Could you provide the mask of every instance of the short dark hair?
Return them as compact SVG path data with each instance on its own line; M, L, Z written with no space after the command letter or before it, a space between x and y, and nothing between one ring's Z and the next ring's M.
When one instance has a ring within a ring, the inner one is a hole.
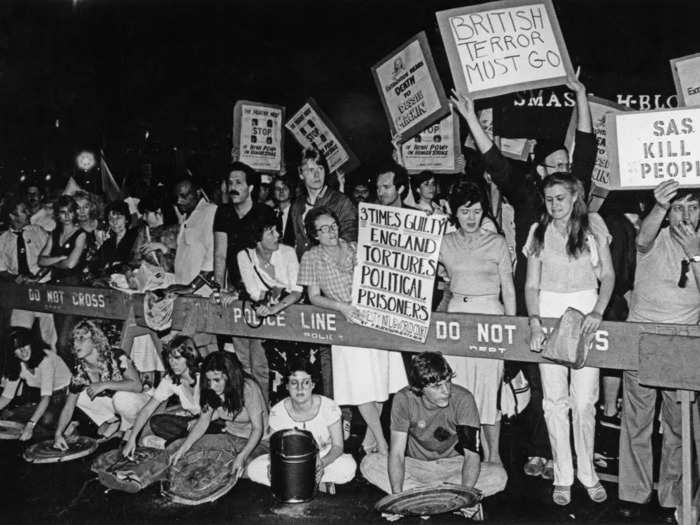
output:
M324 169L326 178L330 173L330 168L326 158L324 154L318 148L312 147L314 148L304 148L301 153L301 157L300 159L299 166L303 165L305 161L313 161L317 164L321 165Z
M324 206L320 206L315 208L314 208L307 213L304 219L305 230L307 238L312 245L317 245L319 242L315 223L318 218L325 215L332 217L339 227L339 221L337 216L331 209Z
M692 200L700 202L700 189L696 188L683 188L679 189L675 197L670 201L673 202L689 197L691 201Z
M428 170L424 170L417 174L410 177L411 189L415 200L418 202L419 198L419 189L421 185L431 179L435 179L435 174Z
M13 352L17 349L29 345L31 351L29 360L26 365L31 371L36 368L46 356L45 350L50 350L47 344L35 335L31 329L20 327L12 327L9 336L9 344L7 348L9 359L6 360L5 377L12 381L18 380L21 370L21 364Z
M9 222L10 220L10 214L14 213L14 212L18 206L24 204L28 211L28 205L26 201L22 196L18 195L10 195L6 201L3 207L2 219Z
M250 242L248 246L250 248L254 248L258 242L262 240L263 233L270 228L275 228L280 234L281 225L277 217L270 213L271 214L266 214L257 221L255 221L251 228Z
M490 205L487 197L485 193L479 186L472 182L468 181L464 181L455 187L449 197L449 202L451 213L451 218L454 224L459 228L459 223L457 219L457 212L458 208L466 204L472 205L477 203L481 204L483 212L482 219L486 217L491 217L490 210ZM497 224L495 220L493 224Z
M58 218L58 214L61 208L68 208L74 217L74 222L77 220L75 216L77 209L77 205L73 197L69 195L61 195L57 200L54 209L54 214L56 218Z
M388 161L377 165L375 170L376 176L374 183L376 184L380 175L386 173L393 173L392 183L398 191L399 187L403 187L403 191L400 195L401 199L405 198L409 189L409 183L408 172L404 167L393 161Z
M296 372L299 371L307 373L311 378L314 383L319 384L319 379L309 358L298 354L288 361L285 368L285 378L288 382L290 376Z
M425 387L454 377L453 371L441 352L423 352L412 357L408 372L408 382L411 390L416 394L421 396Z
M254 202L257 201L260 189L261 181L260 174L253 168L247 164L239 161L235 161L230 164L224 180L226 183L230 174L234 171L240 171L244 173L247 186L253 186L253 190L251 193L251 197Z
M175 384L180 384L180 377L175 375L169 363L169 355L176 350L184 357L192 379L194 379L199 370L202 360L198 350L194 341L191 337L184 335L176 335L169 343L165 344L162 353L163 362L166 372Z
M127 225L130 219L131 215L129 208L126 202L122 201L115 201L108 204L105 210L105 218L108 219L110 213L112 213L124 216L127 221Z

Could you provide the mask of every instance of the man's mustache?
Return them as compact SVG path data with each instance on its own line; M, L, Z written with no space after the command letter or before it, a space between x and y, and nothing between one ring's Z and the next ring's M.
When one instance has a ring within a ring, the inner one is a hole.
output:
M229 195L234 196L239 196L240 194L241 193L237 190L233 189L228 191Z

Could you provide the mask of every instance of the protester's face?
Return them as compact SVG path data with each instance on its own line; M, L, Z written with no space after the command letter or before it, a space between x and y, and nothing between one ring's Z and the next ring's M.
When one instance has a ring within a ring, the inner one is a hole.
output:
M196 191L190 182L181 182L176 187L176 205L180 213L187 214L191 213L195 208L197 204L197 200Z
M91 332L87 330L79 330L74 333L73 340L73 347L76 358L83 359L92 353L95 348Z
M41 193L40 189L36 186L31 186L27 188L26 195L26 199L29 205L33 208L37 207L40 203L41 199Z
M672 202L668 213L669 224L672 228L676 228L680 225L688 226L694 230L697 230L700 217L699 216L699 202L690 195L687 195L683 198Z
M545 200L545 205L548 213L554 220L568 220L571 214L576 197L576 193L571 193L564 185L557 184L548 187L544 190Z
M544 159L543 165L545 174L544 176L559 172L570 172L570 166L568 154L564 148L553 152Z
M288 377L287 389L293 401L300 403L306 402L311 399L314 386L311 376L306 371L296 371Z
M213 391L218 395L221 396L224 394L226 383L226 376L223 371L217 371L209 371L205 373L209 389Z
M259 196L258 198L259 202L265 202L269 200L270 192L271 185L269 183L265 183L261 182L259 188Z
M267 228L263 231L261 240L259 242L261 248L268 251L276 251L279 247L279 242L280 236L278 231L276 227L272 226Z
M400 188L396 188L394 181L394 172L387 172L379 175L377 179L377 197L380 204L385 205L394 205L398 203L400 204Z
M467 203L459 207L456 213L460 228L462 230L468 233L472 233L478 230L481 224L483 216L483 209L480 202L474 203Z
M337 223L333 217L326 215L321 215L315 220L316 234L320 245L325 246L334 246L338 245L338 227Z
M58 213L59 222L64 225L72 224L74 220L74 214L68 206L59 208Z
M14 352L16 358L23 362L28 362L31 356L31 349L30 345L26 345L15 349Z
M436 184L434 178L431 178L419 185L418 192L421 198L426 201L431 201L434 199L436 191Z
M253 187L248 185L246 179L246 175L243 171L235 170L230 173L227 180L227 190L229 194L231 202L234 204L240 204L247 201L250 197Z
M89 220L90 216L91 206L90 202L84 198L79 198L75 200L77 209L76 214L78 221L83 222Z
M423 388L423 397L428 404L442 408L448 407L452 385L451 380L450 378L428 385Z
M299 170L300 172L300 177L308 190L320 190L323 186L325 182L325 172L323 166L311 159L307 159L302 162Z
M168 362L172 371L176 376L180 376L184 374L187 369L187 363L185 357L181 355L177 349L169 351L168 358Z
M286 183L280 180L276 180L274 184L274 199L278 204L286 202L290 200L291 194L290 190Z
M21 228L29 223L29 211L24 203L18 203L15 208L10 214L11 219L13 227L17 228Z
M352 196L355 202L368 202L370 195L370 190L368 186L364 185L358 185L353 188Z
M109 226L112 231L117 234L121 234L125 232L127 223L125 216L119 213L110 212L108 216L108 220Z
M144 215L144 219L150 228L155 228L160 226L163 224L163 220L162 213L158 210L156 211L147 211Z

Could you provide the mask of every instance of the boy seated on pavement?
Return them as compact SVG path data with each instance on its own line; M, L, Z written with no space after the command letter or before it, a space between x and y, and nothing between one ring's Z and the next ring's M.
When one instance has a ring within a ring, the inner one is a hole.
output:
M408 377L409 385L395 394L391 411L391 439L388 457L381 454L369 454L362 461L360 469L366 479L386 492L395 494L413 488L434 486L444 483L451 483L478 490L485 498L504 490L507 480L507 475L502 465L481 462L479 451L479 435L480 419L472 394L464 388L451 383L453 372L440 352L425 352L412 357ZM462 513L468 517L482 510L478 505L468 509L462 509Z

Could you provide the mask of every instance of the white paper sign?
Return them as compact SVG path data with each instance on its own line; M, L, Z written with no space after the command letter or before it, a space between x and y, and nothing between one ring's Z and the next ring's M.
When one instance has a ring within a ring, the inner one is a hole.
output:
M352 304L362 311L362 325L416 341L425 342L430 325L433 286L441 242L447 220L445 215L434 214L429 216L423 211L360 203L357 263L354 273L352 295Z
M453 115L449 114L448 116L433 124L413 138L402 144L401 149L403 164L409 173L418 173L426 169L437 173L454 173L456 169L456 158L458 151L459 132Z
M671 60L671 66L680 106L691 106L700 105L700 54L696 54Z
M284 108L275 106L245 101L238 101L234 108L234 149L238 154L236 159L247 164L257 170L267 172L271 171L276 172L280 171L283 157L282 146L282 128L284 120Z

